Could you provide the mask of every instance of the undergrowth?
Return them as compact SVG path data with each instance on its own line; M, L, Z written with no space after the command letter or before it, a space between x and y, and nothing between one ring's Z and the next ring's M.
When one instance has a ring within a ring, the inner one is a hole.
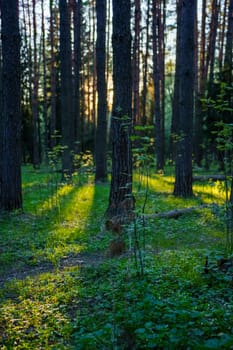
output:
M41 170L34 171L29 167L24 167L23 174L24 211L11 214L0 214L0 349L85 349L89 350L160 349L233 349L233 284L231 271L222 272L217 269L217 259L224 255L226 242L224 218L222 208L224 197L219 183L200 183L194 186L195 197L188 199L176 198L172 197L173 177L163 175L151 175L149 181L149 194L145 210L147 214L215 202L215 206L197 210L176 219L155 218L145 221L145 246L144 275L140 276L131 253L109 260L105 253L112 234L104 229L104 213L107 207L109 184L94 185L92 176L87 176L82 183L75 176L72 184L61 184L57 174ZM143 206L143 192L145 188L145 182L136 178L134 186L138 214ZM89 255L89 262L61 268L61 260L76 257L80 253ZM35 268L44 267L40 272L33 275L27 272ZM208 273L204 273L206 256L208 256ZM102 264L95 261L97 254L103 257ZM53 269L46 271L46 263L52 263ZM130 250L129 236L126 229L125 236ZM139 223L138 230L142 229Z

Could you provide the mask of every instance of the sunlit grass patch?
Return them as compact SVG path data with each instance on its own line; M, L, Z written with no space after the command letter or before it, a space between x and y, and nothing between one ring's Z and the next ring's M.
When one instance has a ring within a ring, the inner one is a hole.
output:
M0 330L4 347L1 349L8 349L12 348L17 349L69 349L68 341L70 340L71 328L71 321L69 312L72 304L74 309L78 302L79 290L78 269L76 269L77 278L74 279L70 271L47 273L34 277L30 277L23 281L13 281L9 283L3 291L7 298L1 303L0 322Z

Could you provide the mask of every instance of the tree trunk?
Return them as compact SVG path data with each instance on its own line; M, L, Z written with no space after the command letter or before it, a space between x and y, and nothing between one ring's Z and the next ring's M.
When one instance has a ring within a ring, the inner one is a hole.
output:
M142 125L146 125L147 121L147 107L146 109L147 101L148 79L148 66L149 50L149 46L150 42L149 37L150 17L150 0L147 0L147 5L146 24L145 44L145 51L143 63L143 80L142 99L142 114L141 123Z
M162 1L158 2L159 1L155 0L153 2L153 67L154 89L155 121L155 143L157 163L157 170L163 170L164 166L164 107L163 109L164 103L164 39L163 41L164 36L163 32L164 26L164 16L162 16Z
M95 150L95 158L96 166L95 181L98 182L102 181L106 181L107 177L106 154L106 148L107 118L107 94L106 75L105 77L106 69L106 0L96 0L97 27L96 57L97 77L98 106L98 114L96 135Z
M51 47L50 56L50 73L51 95L51 103L50 124L50 149L54 149L53 148L56 144L55 134L56 130L56 126L57 102L56 89L57 91L56 82L56 67L55 46L55 39L54 30L55 22L54 15L53 0L51 0L50 3L50 43Z
M34 168L35 168L39 167L40 163L40 134L39 111L38 94L39 84L39 73L37 49L37 33L36 10L36 0L32 0L33 22L33 80L32 103L32 108L33 130L33 164Z
M2 106L0 124L0 209L9 211L22 208L21 175L21 128L20 105L20 41L18 15L18 0L8 0L6 1L1 1L2 49L2 75L4 82L2 89Z
M196 7L193 0L183 0L181 5L180 34L179 50L178 52L180 65L179 94L178 108L179 112L178 137L176 149L175 181L174 191L174 195L186 197L192 195L192 135L193 113L193 100L194 78L194 39L195 17Z
M109 206L107 210L107 215L110 216L127 214L133 207L132 193L132 159L130 138L132 125L132 109L131 105L132 97L131 57L131 44L130 21L130 0L113 0L113 36L112 40L113 48L113 73L114 95L112 117L112 175L109 202Z
M74 106L75 138L76 144L75 149L79 154L81 150L81 125L80 118L81 120L80 111L80 82L81 60L81 37L82 15L82 7L81 0L74 0L74 14L73 18L74 24Z
M44 4L44 0L41 0L41 11L42 15L41 19L42 19L41 25L42 37L42 47L43 67L43 113L44 129L45 127L44 134L44 150L45 160L47 164L48 158L48 138L49 134L48 121L48 115L47 110L48 106L47 101L47 74L46 53L46 46L45 39L46 41L45 34L45 23Z
M62 144L63 148L62 157L62 176L63 180L69 179L72 175L72 155L74 139L74 123L72 111L73 111L72 104L72 77L71 68L72 70L71 61L71 50L70 27L68 11L68 8L66 0L59 0L60 24L60 49L61 71L61 109L62 131Z
M139 89L140 75L140 32L141 10L141 4L140 0L135 0L135 4L134 25L134 32L133 53L133 115L132 117L133 121L133 125L134 125L138 124L139 120L140 108Z

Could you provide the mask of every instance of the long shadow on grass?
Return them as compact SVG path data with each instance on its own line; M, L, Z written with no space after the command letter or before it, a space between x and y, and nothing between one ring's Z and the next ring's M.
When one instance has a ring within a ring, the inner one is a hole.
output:
M28 275L49 271L55 267L67 266L77 264L84 262L91 263L90 256L87 252L92 252L93 257L93 261L99 263L98 253L93 253L94 251L103 250L106 240L105 233L101 231L104 213L107 207L108 185L101 185L85 184L82 186L62 186L58 189L59 193L55 193L51 196L39 201L35 210L36 214L27 213L9 217L9 221L6 225L5 230L1 232L2 236L0 250L4 250L4 254L0 255L1 266L0 273L3 277L0 280L5 281L8 277L15 278L19 277L24 278ZM11 232L18 233L13 236Z

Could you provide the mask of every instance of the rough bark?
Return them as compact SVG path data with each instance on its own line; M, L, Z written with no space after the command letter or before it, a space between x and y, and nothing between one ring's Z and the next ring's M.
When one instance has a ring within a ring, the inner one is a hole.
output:
M97 81L98 103L97 124L95 144L95 159L96 165L95 180L96 182L103 181L107 180L106 150L107 126L107 99L106 70L106 0L96 0L97 26L96 58L97 74Z
M35 168L39 167L40 163L40 132L39 111L39 103L38 98L39 98L38 94L39 84L39 68L38 61L37 38L37 32L36 9L36 1L34 0L32 1L33 23L33 79L32 102L32 109L33 131L33 164L34 168Z
M56 82L56 67L55 46L55 39L54 28L55 20L54 15L53 0L51 0L50 3L50 47L51 45L50 52L50 73L51 95L51 103L50 124L50 149L54 149L53 148L56 144L55 134L56 128L56 123L57 105L56 107L57 102L56 89L57 91Z
M156 164L157 170L163 170L164 166L164 31L164 12L162 16L162 1L158 1L154 0L153 3L153 69L154 91L154 98L155 130L155 143L157 166Z
M148 81L148 66L149 50L149 46L150 42L149 38L150 18L151 7L150 6L150 0L147 0L147 5L146 24L145 43L146 47L145 48L145 52L143 60L143 81L142 98L141 96L142 102L142 114L141 123L142 125L146 125L147 121L147 111L146 107L147 103L147 99Z
M135 2L134 17L134 32L133 53L133 111L132 109L133 115L132 117L133 121L133 125L137 125L139 121L140 109L139 86L140 78L140 33L141 11L141 2L140 0L136 0Z
M178 138L176 146L175 182L174 191L174 195L187 197L192 195L192 136L193 114L193 104L194 100L193 96L194 82L194 41L195 16L196 8L194 0L183 0L181 4L180 36L179 49L178 53L180 62L179 75L179 92L178 111L179 115L178 134Z
M82 16L82 7L81 0L74 0L74 13L73 17L74 27L74 108L75 138L76 144L75 148L78 153L81 151L81 125L80 118L81 120L80 111L80 82L81 60L81 38Z
M113 48L113 73L114 95L112 117L112 175L108 209L106 214L109 216L124 214L131 210L133 205L129 202L132 202L132 159L130 138L132 123L132 115L131 104L132 98L131 55L130 11L130 0L113 0L113 36L112 40ZM124 201L128 201L127 206Z
M7 1L1 1L0 5L1 9L2 41L2 75L4 82L2 89L2 107L0 123L0 209L9 211L22 208L21 175L21 128L20 105L20 41L18 17L18 0L9 0Z
M62 176L63 180L68 179L72 176L72 155L74 139L74 126L72 102L72 75L71 71L72 67L71 62L71 48L70 27L68 10L68 6L66 0L59 0L60 24L60 54L61 76L61 109L62 131L62 144L63 148L62 157Z

